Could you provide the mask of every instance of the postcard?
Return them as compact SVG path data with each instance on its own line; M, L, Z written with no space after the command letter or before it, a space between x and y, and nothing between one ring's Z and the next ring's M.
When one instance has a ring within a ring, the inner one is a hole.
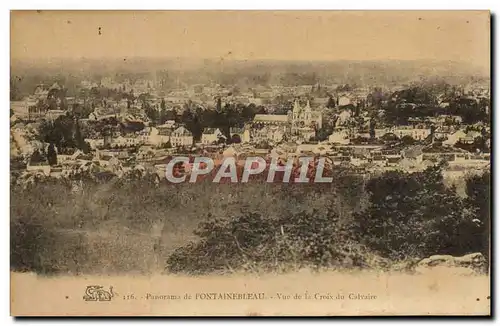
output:
M490 316L491 134L490 11L55 11L11 11L10 132L10 230L11 316Z

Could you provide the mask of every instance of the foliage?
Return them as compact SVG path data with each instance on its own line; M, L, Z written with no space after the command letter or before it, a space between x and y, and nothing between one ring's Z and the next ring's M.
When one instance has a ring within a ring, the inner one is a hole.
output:
M417 142L416 141L413 137L409 135L406 135L402 137L401 140L400 140L403 145L408 146L413 145Z
M306 266L314 268L329 267L365 267L367 263L360 247L351 241L350 229L339 220L339 215L332 210L328 209L324 211L315 210L311 212L303 211L290 216L282 215L276 219L268 218L256 213L244 212L230 220L218 219L212 219L207 222L202 222L195 232L202 240L198 242L193 242L176 250L167 261L167 269L172 272L205 273L221 272L230 270L271 271L285 271Z
M240 135L236 134L233 134L230 140L230 143L233 144L241 143L242 140L241 139Z
M466 186L466 192L468 196L465 201L467 206L473 213L476 219L475 223L477 227L477 233L475 246L481 248L481 252L487 257L489 257L491 221L491 173L487 172L480 175L475 175L467 179Z
M54 121L43 120L38 127L39 140L52 144L56 147L61 150L68 148L76 148L81 149L84 153L88 153L90 149L89 144L84 140L85 136L81 129L80 122L71 115L64 115L59 117Z
M203 273L228 272L236 270L259 271L285 271L300 268L385 268L393 261L418 258L435 254L459 255L475 252L488 253L490 174L468 178L466 198L458 197L453 188L444 187L440 166L418 173L390 172L367 180L341 170L335 171L333 183L320 184L283 184L273 183L217 184L210 182L154 185L154 180L133 174L126 180L90 178L82 177L81 190L73 193L73 181L44 179L25 189L13 184L11 200L11 263L14 270L56 273L150 272L157 262L171 272Z
M490 150L486 142L487 139L481 136L474 138L473 142L471 143L457 142L454 146L454 147L469 151L470 152L474 153L479 152L483 152L487 153L491 151Z
M330 96L326 105L326 107L332 109L330 108L335 108L336 106L336 102L333 98L333 97Z
M55 147L53 143L50 143L47 150L47 156L48 164L52 166L55 165L57 165L57 153Z
M485 250L477 241L486 236L473 221L476 215L456 193L454 189L446 188L444 184L441 172L443 166L439 165L418 173L408 174L401 172L387 172L380 176L369 181L366 186L370 199L370 205L364 211L354 214L358 238L363 243L377 252L386 257L396 260L404 259L410 257L423 257L438 253L443 254L460 255Z
M332 126L326 125L321 128L317 130L316 131L315 139L318 141L323 141L328 140L328 137L332 134L333 130Z
M42 153L37 149L35 149L33 153L31 155L29 161L30 165L37 165L41 163L45 162L45 160L44 153Z

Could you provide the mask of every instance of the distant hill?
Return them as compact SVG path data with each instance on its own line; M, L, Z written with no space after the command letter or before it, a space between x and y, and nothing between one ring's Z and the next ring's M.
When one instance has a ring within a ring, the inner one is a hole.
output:
M127 78L133 80L139 78L162 80L168 89L180 83L185 85L214 83L226 85L236 85L249 88L261 85L281 85L285 86L321 84L328 85L345 83L368 86L401 85L425 78L440 78L451 84L464 84L474 81L489 82L489 72L475 67L467 63L451 61L418 60L414 61L391 60L383 61L318 61L304 62L299 61L253 60L195 59L171 58L148 58L84 59L53 59L42 62L11 60L11 76L17 83L18 88L25 92L39 82L51 83L56 80L70 88L84 79L97 81L106 76L114 77L118 80Z

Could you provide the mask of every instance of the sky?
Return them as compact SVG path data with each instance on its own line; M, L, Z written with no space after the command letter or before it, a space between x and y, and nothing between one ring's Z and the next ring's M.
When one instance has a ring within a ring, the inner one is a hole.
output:
M487 11L252 11L41 11L12 11L11 16L11 59L80 58L175 57L192 58L210 58L276 60L408 60L426 59L464 61L479 67L490 68L490 15Z

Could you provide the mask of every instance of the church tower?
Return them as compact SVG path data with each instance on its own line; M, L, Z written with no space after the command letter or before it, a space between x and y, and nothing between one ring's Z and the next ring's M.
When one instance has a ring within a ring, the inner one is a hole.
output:
M307 104L304 110L304 121L306 125L309 125L311 121L312 117L312 111L310 106L310 102L308 99Z
M293 121L295 122L300 118L300 114L302 110L299 103L298 99L296 99L294 104L293 111Z

